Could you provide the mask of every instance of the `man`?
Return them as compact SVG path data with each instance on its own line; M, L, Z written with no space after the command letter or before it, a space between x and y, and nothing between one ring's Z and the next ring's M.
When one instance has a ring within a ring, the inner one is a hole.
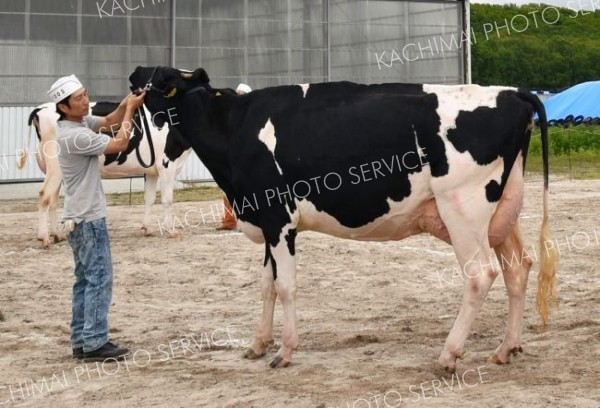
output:
M233 209L231 205L228 201L226 197L223 197L224 208L224 212L221 221L221 225L215 229L220 230L235 230L237 225L237 220L234 213ZM236 95L243 95L248 93L252 91L251 87L248 84L240 83L236 89Z
M60 117L56 136L59 149L59 160L65 187L65 200L63 219L73 253L75 265L75 283L73 287L71 333L71 343L74 358L90 361L103 361L108 358L118 360L128 353L128 349L111 343L108 339L108 312L112 295L112 263L109 238L106 225L106 200L101 182L98 155L123 152L127 147L132 128L132 119L136 109L143 104L145 93L126 96L115 111L104 118L89 116L89 100L86 90L74 74L57 80L48 91L48 95L55 104ZM97 132L116 129L121 125L115 138Z

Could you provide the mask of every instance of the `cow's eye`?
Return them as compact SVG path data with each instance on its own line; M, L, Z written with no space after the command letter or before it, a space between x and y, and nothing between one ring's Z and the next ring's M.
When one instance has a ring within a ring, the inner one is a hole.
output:
M175 86L169 93L165 95L165 98L170 98L176 95L177 89Z

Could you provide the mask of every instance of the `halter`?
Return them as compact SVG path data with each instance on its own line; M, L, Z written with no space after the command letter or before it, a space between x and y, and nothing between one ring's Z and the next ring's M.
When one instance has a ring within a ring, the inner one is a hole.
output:
M160 93L160 90L154 87L152 83L152 81L156 72L158 68L158 66L156 66L153 71L152 74L146 84L143 89L147 92L151 90L159 91Z
M156 66L153 71L149 79L142 90L147 91L145 92L153 91L161 93L163 96L168 97L167 94L166 89L161 89L154 86L152 82L157 70L160 67ZM183 93L186 95L197 92L206 90L206 87L202 85L191 88Z

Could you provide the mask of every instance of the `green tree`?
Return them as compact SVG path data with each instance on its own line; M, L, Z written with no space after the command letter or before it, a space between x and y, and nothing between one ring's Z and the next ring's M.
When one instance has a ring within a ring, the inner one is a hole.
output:
M471 25L475 34L476 43L472 45L472 74L473 82L483 85L508 85L531 88L560 90L581 82L600 79L600 11L584 14L566 8L548 9L546 5L531 4L519 7L512 5L499 6L495 5L471 4Z

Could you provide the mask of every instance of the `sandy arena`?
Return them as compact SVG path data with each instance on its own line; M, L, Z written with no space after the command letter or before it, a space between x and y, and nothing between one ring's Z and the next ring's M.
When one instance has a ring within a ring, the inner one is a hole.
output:
M115 271L113 302L110 315L111 338L133 350L125 362L98 364L72 360L69 342L70 302L74 260L65 241L44 251L36 238L37 214L30 202L26 207L15 201L0 201L1 256L0 273L0 405L30 407L345 407L600 407L600 181L551 180L552 235L561 252L558 283L560 309L553 309L548 330L541 333L534 305L538 263L530 274L523 338L523 352L503 367L487 361L505 333L507 301L502 277L497 278L466 342L466 357L458 363L457 375L442 377L436 369L437 358L462 301L462 280L453 269L459 267L450 246L425 234L398 242L352 242L306 231L298 236L298 325L301 346L289 368L274 370L267 367L281 340L281 304L277 303L275 317L275 344L265 358L253 362L241 358L257 324L262 307L259 285L264 249L239 233L215 231L216 219L202 225L197 210L208 212L217 202L175 203L174 210L184 228L179 241L160 236L161 205L154 205L155 237L140 237L143 206L109 206L109 225ZM529 176L521 222L529 250L536 244L541 222L542 179Z

